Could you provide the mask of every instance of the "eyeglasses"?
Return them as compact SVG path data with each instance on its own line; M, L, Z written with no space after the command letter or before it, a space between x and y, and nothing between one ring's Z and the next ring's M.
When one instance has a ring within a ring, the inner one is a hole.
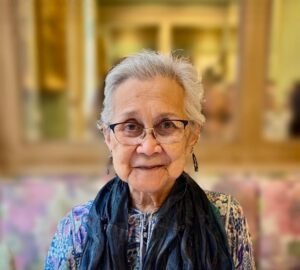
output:
M188 125L189 121L187 120L179 120L164 120L155 125L151 128L144 128L144 126L136 122L130 121L119 123L112 124L107 126L112 130L117 141L122 144L127 145L136 145L141 144L147 133L151 132L157 141L162 144L170 144L174 143L179 142L183 139L185 131L185 127Z

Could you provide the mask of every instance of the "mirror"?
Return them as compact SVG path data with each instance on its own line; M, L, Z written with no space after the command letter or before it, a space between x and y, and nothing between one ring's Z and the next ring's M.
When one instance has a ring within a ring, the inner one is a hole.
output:
M202 137L207 140L214 141L230 141L234 138L235 132L235 125L234 121L235 113L235 97L237 93L236 84L237 48L237 24L229 25L225 23L224 24L207 27L201 26L176 26L173 30L173 49L183 53L189 57L202 75L204 90L205 88L205 101L203 105L204 113L206 120L202 133Z
M269 52L268 75L265 86L264 112L263 119L263 138L269 141L284 141L290 139L300 139L300 55L299 51L300 45L300 33L298 26L300 19L300 1L291 1L273 0L271 22Z
M137 1L109 1L99 1L91 0L80 2L65 0L22 1L18 0L18 23L20 44L19 49L22 64L21 73L22 102L24 114L22 116L25 140L30 142L51 141L91 141L98 137L95 123L100 111L103 98L103 80L110 67L126 55L144 49L149 49L182 54L191 59L203 77L203 82L206 92L204 110L207 120L203 132L203 137L210 140L229 141L235 137L236 96L238 37L238 1L234 0L196 1L176 1L175 5L167 1L147 1L147 3L137 5Z

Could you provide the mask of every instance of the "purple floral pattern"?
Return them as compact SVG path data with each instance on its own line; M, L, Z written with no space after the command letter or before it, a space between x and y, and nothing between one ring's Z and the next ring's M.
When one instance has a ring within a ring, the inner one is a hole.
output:
M269 270L289 270L300 269L300 183L299 178L291 177L283 181L279 179L266 180L261 183L261 214L265 219L261 227L262 234L260 240L260 253L261 258L260 262L262 269Z
M42 269L51 240L57 228L57 223L73 206L82 204L93 198L110 177L104 177L97 175L59 175L50 177L42 176L0 179L0 269L33 270ZM252 237L257 243L254 249L258 268L264 270L289 270L300 269L300 262L299 249L300 245L299 228L299 197L300 173L284 174L274 176L237 173L228 173L221 175L213 174L201 175L200 180L198 175L192 175L204 189L218 191L233 195L241 204L247 219ZM77 250L72 251L74 260L70 265L74 268L81 251L77 244ZM80 231L74 241L80 242L84 236L84 231ZM237 249L238 258L244 253L241 247ZM82 223L82 220L78 218L73 225ZM215 201L218 206L223 204L219 201ZM75 212L75 216L85 216ZM237 245L232 245L235 249Z
M96 176L87 176L83 177L77 176L64 176L60 177L26 177L18 179L14 181L4 181L0 182L1 199L0 210L1 215L0 228L0 242L11 256L12 265L10 269L23 270L33 270L42 269L49 245L57 226L57 221L63 217L74 205L83 203L94 197L97 193L100 187L106 183L107 179Z
M83 247L86 240L85 221L84 217L87 213L91 205L91 202L86 205L75 207L60 223L49 250L47 260L45 266L45 270L56 269L77 269ZM241 207L237 201L230 196L214 192L207 192L208 199L219 209L228 239L230 251L232 255L236 270L251 270L255 269L251 242L246 221ZM129 269L142 269L142 261L143 255L147 249L147 245L156 222L155 214L145 214L136 210L131 210L129 214L129 236L128 255Z

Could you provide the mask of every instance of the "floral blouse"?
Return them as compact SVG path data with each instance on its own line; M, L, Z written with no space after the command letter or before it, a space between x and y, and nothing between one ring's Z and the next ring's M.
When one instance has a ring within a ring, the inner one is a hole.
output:
M69 214L59 222L57 230L51 243L45 263L45 270L68 269L77 270L82 255L87 233L82 225L86 222L86 217L92 204L92 200L86 204L73 208ZM229 247L233 260L236 269L241 270L251 270L255 269L252 246L247 223L240 204L234 199L231 196L215 192L206 191L207 198L216 206L220 213L228 239ZM129 269L136 270L142 269L143 256L147 250L148 242L151 237L151 234L156 223L156 214L151 214L143 213L135 209L130 209L128 220L129 229L128 234L128 241L127 258Z

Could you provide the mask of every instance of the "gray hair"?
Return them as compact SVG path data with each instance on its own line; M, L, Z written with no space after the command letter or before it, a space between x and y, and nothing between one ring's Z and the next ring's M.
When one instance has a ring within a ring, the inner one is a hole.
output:
M185 112L189 119L200 125L204 124L205 119L202 113L203 89L201 81L196 70L192 64L185 58L172 55L168 55L152 51L147 50L129 56L111 69L107 75L105 81L104 94L103 109L101 115L101 122L108 124L112 116L112 94L115 89L129 78L133 78L141 80L147 80L153 78L158 75L176 80L180 86L182 86L185 91Z

